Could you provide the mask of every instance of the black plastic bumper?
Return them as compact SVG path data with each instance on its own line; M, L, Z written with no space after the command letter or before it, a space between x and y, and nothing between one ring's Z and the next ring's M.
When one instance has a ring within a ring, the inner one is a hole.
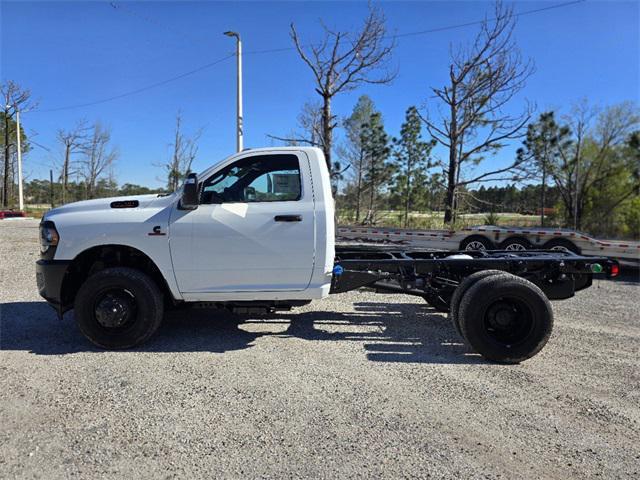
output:
M38 260L36 263L36 277L39 294L56 309L60 316L66 309L61 300L61 290L64 277L67 272L70 261L64 260Z

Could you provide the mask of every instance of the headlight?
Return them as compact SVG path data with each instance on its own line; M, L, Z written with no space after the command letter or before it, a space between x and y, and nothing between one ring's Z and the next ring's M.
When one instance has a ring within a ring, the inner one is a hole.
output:
M40 237L41 253L44 253L48 251L50 247L54 247L58 245L59 241L59 235L55 227L54 222L50 221L43 221L40 225Z

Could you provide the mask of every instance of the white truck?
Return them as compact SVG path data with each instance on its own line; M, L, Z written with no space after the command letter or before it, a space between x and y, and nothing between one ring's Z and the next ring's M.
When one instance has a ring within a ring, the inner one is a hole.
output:
M619 264L604 257L584 257L570 252L472 251L457 253L361 246L335 247L334 206L325 159L319 149L291 147L250 150L238 153L197 175L190 174L179 192L167 195L149 195L91 200L69 204L49 211L40 224L41 256L35 268L40 293L60 315L73 308L78 326L88 339L100 347L112 349L133 347L149 339L159 327L165 310L199 303L224 308L240 313L263 313L299 306L330 295L364 287L383 292L395 292L421 297L438 310L448 311L455 328L474 349L492 361L515 363L535 355L547 342L554 322L549 300L566 298L591 285L593 275L616 276Z

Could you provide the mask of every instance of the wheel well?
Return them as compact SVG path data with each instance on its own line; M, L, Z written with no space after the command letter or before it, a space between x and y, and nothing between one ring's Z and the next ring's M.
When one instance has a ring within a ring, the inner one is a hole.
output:
M77 292L88 277L105 268L118 267L129 267L143 272L150 276L163 293L165 300L174 301L173 297L164 277L157 266L146 254L130 246L118 245L101 245L84 251L77 256L69 266L61 287L61 304L69 307L73 304Z

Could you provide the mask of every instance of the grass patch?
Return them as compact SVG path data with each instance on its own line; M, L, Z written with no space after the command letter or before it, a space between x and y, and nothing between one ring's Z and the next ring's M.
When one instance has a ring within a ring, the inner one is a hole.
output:
M490 215L483 213L459 214L454 225L444 227L444 212L410 212L408 219L408 229L457 229L479 225L485 225L490 220L493 225L520 227L529 227L540 226L540 217L536 215L523 215L515 213L494 213ZM404 227L404 215L402 211L384 210L376 213L375 225L381 227L400 228ZM337 211L336 216L339 225L355 225L355 212L349 211Z

